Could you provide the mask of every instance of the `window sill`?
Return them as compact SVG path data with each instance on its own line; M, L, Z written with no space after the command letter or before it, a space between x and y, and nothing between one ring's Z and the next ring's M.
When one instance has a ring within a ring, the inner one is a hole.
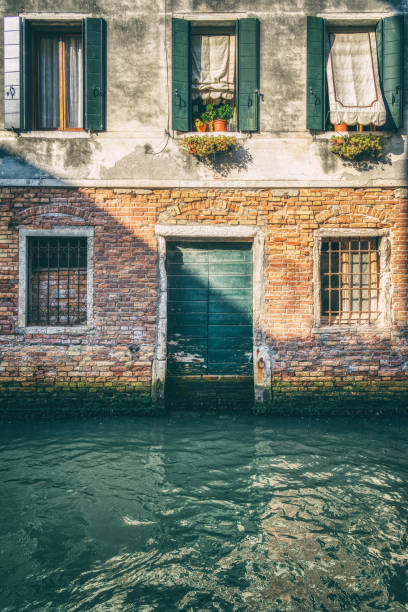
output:
M53 131L44 130L40 131L22 132L18 135L22 138L31 138L54 139L87 139L91 138L90 132L82 131L61 131L57 130Z
M386 137L391 137L399 134L399 132L384 131L360 132L350 131L342 132L329 131L325 132L320 132L313 134L313 138L319 140L331 140L335 136L339 138L359 134L363 135L371 134L380 135Z
M225 132L201 132L194 131L190 132L174 132L173 137L176 141L185 137L197 136L201 137L210 136L227 136L234 137L241 140L244 140L248 138L248 133L244 132L227 131Z
M387 326L381 327L373 325L362 326L354 325L346 326L344 325L340 326L336 326L316 326L312 327L311 333L315 335L324 334L364 334L383 335L387 335L391 333L391 327Z
M77 335L81 335L92 332L94 329L94 327L90 325L84 326L31 326L16 328L16 333L23 335L26 334L60 334Z

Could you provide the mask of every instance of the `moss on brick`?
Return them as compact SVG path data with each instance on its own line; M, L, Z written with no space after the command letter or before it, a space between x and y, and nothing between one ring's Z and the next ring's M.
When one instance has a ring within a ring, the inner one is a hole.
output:
M318 392L303 386L300 382L274 381L272 386L273 392L273 401L265 408L266 412L273 414L308 414L312 415L329 414L408 414L408 380L372 380L352 381L344 386L343 378L335 378L324 382L320 382Z
M254 400L254 387L252 377L228 376L185 376L168 378L166 385L166 407L180 409L215 410L219 409L236 410L247 410L252 409Z
M11 417L47 415L52 416L84 415L101 414L148 414L159 411L159 407L152 407L149 384L137 382L132 384L116 382L113 387L105 387L103 382L86 384L86 381L82 381L81 386L74 386L68 381L59 381L54 385L35 383L22 385L0 383L0 417Z

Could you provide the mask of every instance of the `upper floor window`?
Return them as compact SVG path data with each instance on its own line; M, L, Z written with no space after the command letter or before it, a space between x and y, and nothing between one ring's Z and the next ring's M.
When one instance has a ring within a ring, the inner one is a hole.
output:
M96 131L105 130L106 94L106 24L102 18L87 18L77 22L57 21L56 15L56 21L10 17L4 17L5 128L22 131L39 130L75 130L82 129Z
M81 31L76 29L58 31L53 29L33 31L33 106L33 129L55 129L64 130L79 129L83 127L83 79L82 40Z
M248 132L259 130L259 21L251 17L218 24L199 23L173 17L172 24L172 128L178 131L191 131L193 127L193 120L201 115L209 102L216 107L220 104L226 104L232 106L233 114L229 127Z
M381 20L373 27L333 27L327 24L324 19L317 17L307 17L307 129L320 130L330 129L330 125L343 123L356 129L374 129L381 126L392 131L403 127L403 16L392 16Z
M349 29L345 31L334 31L328 32L327 43L327 64L326 71L328 88L329 114L330 123L335 126L346 127L356 126L360 131L366 126L372 129L382 126L386 123L386 111L380 86L375 31L353 31Z
M227 126L231 129L235 128L236 118L235 85L236 45L235 26L198 28L192 27L192 103L193 121L202 118L205 112L209 114L207 108L209 104L214 111L215 117L217 117L217 110L227 108L231 109L231 116Z

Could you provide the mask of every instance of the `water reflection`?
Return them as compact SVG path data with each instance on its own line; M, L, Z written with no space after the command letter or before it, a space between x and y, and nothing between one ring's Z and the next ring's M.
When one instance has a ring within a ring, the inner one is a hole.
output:
M223 610L406 610L408 605L407 550L408 491L405 484L408 476L408 421L337 421L271 420L236 415L205 416L181 414L157 419L94 420L58 423L4 424L0 436L1 525L0 530L1 610L150 610Z

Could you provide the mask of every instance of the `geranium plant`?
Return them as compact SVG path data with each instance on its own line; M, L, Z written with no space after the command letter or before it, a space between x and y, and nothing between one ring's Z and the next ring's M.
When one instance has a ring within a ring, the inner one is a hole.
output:
M219 153L231 152L239 147L236 138L232 136L218 135L208 135L196 136L187 136L182 139L181 143L181 147L192 155L200 159L205 161Z
M379 160L383 154L384 144L384 138L382 135L373 133L355 133L341 138L337 135L332 138L331 152L348 161L357 161L371 159Z

